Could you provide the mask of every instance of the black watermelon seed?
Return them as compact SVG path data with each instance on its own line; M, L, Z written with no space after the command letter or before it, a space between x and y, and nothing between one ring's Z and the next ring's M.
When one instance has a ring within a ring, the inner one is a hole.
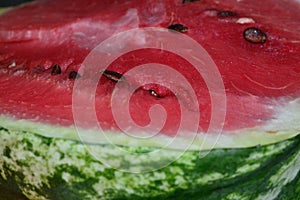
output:
M55 64L52 68L51 74L53 75L57 75L62 73L61 67L57 64Z
M233 17L237 16L237 13L230 11L225 10L223 11L219 11L217 14L218 17L221 18Z
M81 77L78 72L74 71L71 71L69 74L69 79L73 79L80 78Z
M121 74L117 72L108 70L105 70L102 72L105 77L112 81L116 82L124 80L124 76Z
M249 41L247 42L256 43L262 43L266 42L267 38L267 37L266 33L259 29L254 27L249 27L251 28L247 28L244 32L243 35L245 40Z
M149 90L150 95L154 96L155 97L160 98L160 95L156 92L153 90Z
M173 24L169 26L168 29L175 31L180 32L182 33L187 31L189 29L187 27L181 24Z
M182 3L183 4L185 4L199 1L201 0L183 0Z

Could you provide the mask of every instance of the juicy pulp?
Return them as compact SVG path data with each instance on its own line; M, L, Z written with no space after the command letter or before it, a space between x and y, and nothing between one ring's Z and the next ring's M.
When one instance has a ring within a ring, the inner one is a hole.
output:
M175 0L157 1L100 1L67 1L54 2L45 0L28 4L7 12L0 17L0 66L0 108L2 116L18 119L23 119L67 127L73 125L72 100L72 91L74 80L68 80L68 74L72 71L77 71L87 55L99 43L113 34L133 28L154 26L167 28L170 24L181 23L188 27L187 35L194 39L205 48L216 64L222 77L226 91L226 119L224 125L224 133L234 138L236 133L246 134L254 131L261 132L262 138L265 133L281 138L280 133L289 134L283 138L291 137L299 132L299 105L300 91L299 45L300 17L298 11L300 7L295 1L277 1L269 0L265 3L247 0L241 1L202 1L185 4ZM108 68L122 74L137 65L145 63L158 62L171 66L185 76L191 83L197 96L201 113L199 127L205 132L210 122L211 112L210 94L202 78L195 75L195 71L187 61L169 53L152 50L145 50L122 56ZM131 115L138 125L146 125L149 121L148 111L151 106L158 103L164 106L169 114L162 133L172 136L176 131L181 115L176 98L159 86L151 85L142 87L134 93L131 104ZM96 103L98 118L106 130L118 131L118 127L113 118L110 108L110 99L115 83L106 79L101 79L96 94ZM249 26L258 27L266 32L268 38L265 44L251 44L244 39L242 33ZM237 13L237 17L219 18L216 13L225 10L229 10ZM55 63L62 67L62 74L53 76L50 69ZM153 89L168 95L156 98L149 94L148 89ZM242 24L236 22L242 18L251 18L254 22ZM144 77L135 77L135 81L142 84ZM288 108L293 114L280 112Z

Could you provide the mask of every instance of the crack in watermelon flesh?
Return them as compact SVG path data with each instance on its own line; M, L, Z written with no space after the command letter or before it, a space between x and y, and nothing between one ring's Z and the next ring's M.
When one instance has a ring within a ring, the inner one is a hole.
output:
M241 132L247 134L254 130L275 135L283 131L295 133L299 132L300 82L300 23L299 4L292 0L274 0L258 1L250 0L198 1L182 5L182 0L146 1L113 1L109 0L97 1L88 0L84 1L69 0L57 1L42 0L21 6L4 13L0 17L0 114L3 116L68 127L73 125L72 100L72 92L74 81L68 78L71 71L78 71L83 61L93 48L111 35L134 28L153 27L161 27L166 28L172 24L182 24L188 28L186 35L192 38L205 48L216 64L223 80L226 92L226 118L224 124L224 134ZM171 66L187 78L195 91L201 113L198 132L207 130L211 117L211 105L210 94L204 81L200 76L195 76L196 71L187 61L169 52L148 49L129 53L117 59L109 66L109 70L122 74L140 64L157 62ZM176 132L181 115L178 101L172 93L162 86L153 84L143 86L136 91L131 99L130 109L132 117L138 125L146 126L150 119L148 114L150 107L158 103L166 109L168 117L161 133L172 137ZM111 112L110 100L115 86L114 82L103 77L100 81L96 93L95 105L98 119L105 130L119 130ZM253 26L264 30L268 37L264 44L251 44L243 38L243 30ZM216 11L233 11L238 16L218 17ZM51 69L56 63L61 67L62 73L57 75L51 74ZM142 85L146 76L128 78L134 82ZM161 98L152 97L148 90L157 92ZM185 106L189 109L189 97L184 97ZM194 114L193 110L189 110L190 115ZM249 24L246 19L251 19Z

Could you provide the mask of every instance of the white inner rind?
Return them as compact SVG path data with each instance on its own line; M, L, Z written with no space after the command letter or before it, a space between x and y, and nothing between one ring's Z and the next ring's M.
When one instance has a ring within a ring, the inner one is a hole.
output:
M236 148L270 144L294 137L300 133L300 98L280 106L274 107L275 113L272 118L263 125L252 128L233 130L235 131L225 131L221 134L212 134L198 133L194 138L190 136L194 134L187 133L188 137L177 136L174 141L174 137L170 137L162 134L158 136L145 139L139 139L126 135L122 132L110 131L101 131L93 129L80 129L73 126L67 127L40 123L22 119L15 119L11 117L0 115L0 126L12 130L32 132L42 136L76 140L86 143L101 144L109 144L131 146L154 147L164 147L168 144L167 148L173 149L208 150L216 148ZM141 133L141 135L148 135L145 133Z

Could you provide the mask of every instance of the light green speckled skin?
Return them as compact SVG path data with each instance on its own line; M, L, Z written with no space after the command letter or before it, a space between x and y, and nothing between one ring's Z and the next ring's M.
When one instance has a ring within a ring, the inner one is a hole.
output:
M1 179L0 199L24 198L35 199L130 199L217 199L300 199L300 136L271 145L248 148L228 149L219 149L213 150L203 158L199 158L199 152L195 151L185 152L181 158L168 166L156 171L145 173L127 173L110 168L89 154L86 146L77 141L55 138L47 138L30 132L12 131L1 127L0 134L0 181ZM125 155L116 155L116 146L108 145L92 145L95 150L109 159L113 159L121 166L133 167L148 166L155 164L147 162L147 156L135 161L135 166L129 165ZM172 151L165 150L157 160L167 160L172 158ZM152 150L140 148L129 148L125 147L128 151L137 153Z

